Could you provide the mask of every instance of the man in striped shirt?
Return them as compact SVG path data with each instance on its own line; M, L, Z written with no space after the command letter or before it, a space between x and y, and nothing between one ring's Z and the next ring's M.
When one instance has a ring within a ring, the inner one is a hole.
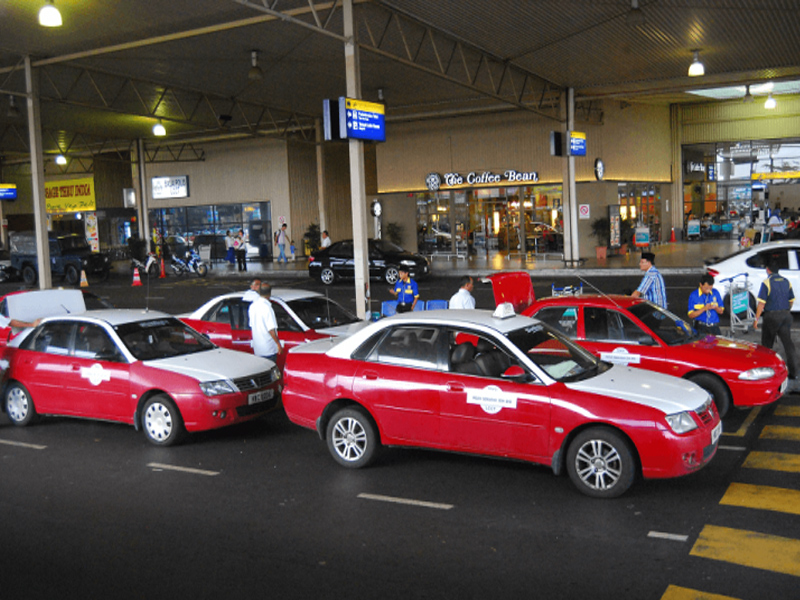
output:
M641 258L639 264L639 269L646 272L638 288L632 294L633 297L642 297L665 309L667 308L667 302L665 285L663 277L654 265L655 255L650 252L642 252Z

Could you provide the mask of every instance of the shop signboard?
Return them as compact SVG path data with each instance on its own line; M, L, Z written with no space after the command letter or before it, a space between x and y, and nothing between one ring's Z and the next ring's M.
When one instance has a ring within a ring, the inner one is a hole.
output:
M188 175L180 176L153 177L151 180L152 188L152 199L158 199L185 198L189 197L189 192Z
M88 211L94 211L96 207L95 189L93 177L51 181L45 181L45 189L46 209L48 213L72 213Z
M500 173L490 171L462 173L454 172L442 174L431 173L426 176L426 187L431 191L455 188L492 186L496 187L508 185L524 185L538 182L538 172L534 171L523 172L512 169L508 169Z

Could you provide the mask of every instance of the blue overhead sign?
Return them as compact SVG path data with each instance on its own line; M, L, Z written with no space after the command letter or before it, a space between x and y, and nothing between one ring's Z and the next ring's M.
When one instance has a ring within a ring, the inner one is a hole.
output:
M16 184L0 184L0 200L17 200L17 188Z
M340 97L339 104L340 132L346 132L346 138L383 142L386 138L385 133L385 108L383 104L348 98Z
M581 132L569 131L569 149L568 156L586 156L586 134Z

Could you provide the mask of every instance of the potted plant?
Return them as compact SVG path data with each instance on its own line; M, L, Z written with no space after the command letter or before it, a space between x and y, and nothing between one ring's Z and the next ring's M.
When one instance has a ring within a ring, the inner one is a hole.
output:
M591 231L590 235L597 238L598 244L596 247L596 253L597 259L606 259L608 246L610 239L610 222L609 217L605 216L594 219L591 224Z

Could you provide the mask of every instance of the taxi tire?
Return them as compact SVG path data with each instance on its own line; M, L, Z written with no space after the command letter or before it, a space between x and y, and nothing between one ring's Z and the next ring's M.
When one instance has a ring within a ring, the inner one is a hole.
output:
M397 267L392 265L387 267L384 273L384 278L386 282L390 285L394 285L399 279L399 272Z
M30 424L36 419L36 412L35 407L28 391L22 384L14 382L9 385L5 394L5 411L9 420L13 425L22 427Z
M320 280L323 284L328 285L332 285L335 281L336 277L334 271L329 267L323 267L320 272Z
M153 396L146 401L143 408L141 418L141 424L148 441L155 445L165 447L177 444L183 436L184 430L182 418L177 408L171 399L166 394L159 394Z
M730 393L724 384L713 375L705 373L701 373L690 376L688 379L710 393L713 399L720 417L724 417L729 411L732 403Z
M593 427L579 433L569 446L567 453L567 469L572 482L582 493L595 498L616 498L625 493L633 483L636 472L636 462L629 443L621 435L606 427ZM604 481L609 478L613 481Z
M336 412L329 421L326 430L326 442L330 452L336 462L345 467L354 469L366 467L374 460L380 442L373 422L363 409L357 408L344 408Z

